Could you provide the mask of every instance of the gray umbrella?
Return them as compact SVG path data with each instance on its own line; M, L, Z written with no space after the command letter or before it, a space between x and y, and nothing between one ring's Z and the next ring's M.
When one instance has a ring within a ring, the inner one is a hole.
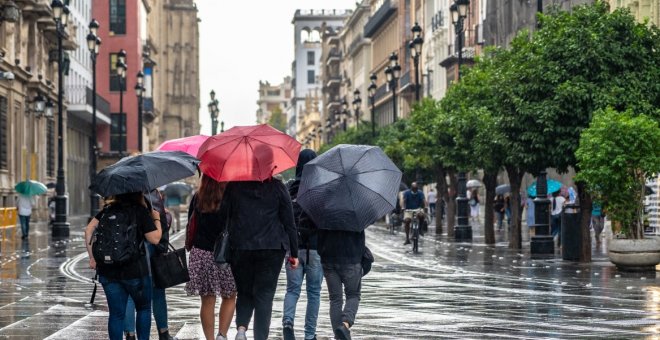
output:
M374 146L358 145L338 145L306 164L303 171L297 201L319 228L334 230L361 231L374 222L394 209L401 179L402 173L384 153L380 148Z
M163 191L167 197L185 197L191 194L193 189L191 185L183 182L174 182L166 185Z
M503 195L510 192L511 190L510 185L508 184L503 184L496 187L496 195Z
M200 160L186 153L178 151L154 151L134 156L126 157L100 171L94 178L90 187L95 192L104 197L131 192L146 192L172 182L195 175Z

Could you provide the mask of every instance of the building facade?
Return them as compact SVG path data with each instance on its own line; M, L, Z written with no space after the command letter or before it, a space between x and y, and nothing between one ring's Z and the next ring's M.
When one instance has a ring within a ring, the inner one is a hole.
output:
M330 27L337 32L346 17L350 16L351 10L336 10L296 10L292 23L294 27L294 53L295 59L292 66L294 95L291 100L292 110L287 111L291 114L287 118L287 132L295 137L298 126L298 117L305 112L305 99L308 94L321 90L321 85L319 81L322 26ZM321 101L318 105L324 105Z
M0 24L0 71L3 75L0 81L0 207L14 207L16 195L14 185L21 181L29 179L36 180L44 183L55 182L57 165L57 125L58 113L56 109L52 111L52 116L47 116L47 111L39 110L35 106L35 99L39 94L54 104L57 100L58 66L55 62L57 55L57 37L49 1L15 1L0 1L0 9L4 12ZM69 51L76 49L74 26L69 21L63 43L64 50ZM33 217L37 219L46 219L46 196L40 196ZM65 143L68 137L66 128L62 133ZM67 120L65 109L63 119ZM15 15L7 16L11 12Z
M285 115L290 104L293 92L291 78L291 77L286 76L281 84L272 85L267 81L259 81L259 96L257 102L258 108L256 112L256 124L265 124L270 122L273 113Z
M198 10L193 0L163 0L154 2L148 20L148 40L145 44L149 53L149 57L155 65L149 73L145 72L148 96L144 100L145 108L150 110L145 117L148 140L148 149L153 150L161 143L166 140L199 134L200 129L199 118L200 101L199 62L199 23Z
M647 19L651 24L660 25L660 2L656 0L608 0L612 10L619 8L628 8L639 22L643 22Z

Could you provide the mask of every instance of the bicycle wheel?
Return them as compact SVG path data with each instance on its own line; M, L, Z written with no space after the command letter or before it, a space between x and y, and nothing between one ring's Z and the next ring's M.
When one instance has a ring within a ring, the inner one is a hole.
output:
M418 245L419 239L418 235L415 235L414 239L413 240L413 253L416 254L418 253ZM415 234L419 234L418 233L418 231L416 231Z

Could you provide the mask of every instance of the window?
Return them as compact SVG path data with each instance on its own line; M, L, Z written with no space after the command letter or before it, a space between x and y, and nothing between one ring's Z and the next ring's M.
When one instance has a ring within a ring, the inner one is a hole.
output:
M126 113L112 113L111 116L110 146L110 151L117 151L122 152L126 150Z
M47 176L51 177L55 177L55 124L53 119L47 119L47 144L46 167L46 172Z
M110 30L113 34L118 35L122 35L126 34L126 0L110 0Z
M308 70L307 73L307 83L310 84L314 84L315 82L315 71L313 70Z
M315 55L314 51L308 51L307 54L307 65L312 65L312 67L315 63L314 58L315 60Z
M116 53L111 53L109 58L110 62L110 91L120 91L120 84L122 91L126 91L126 81L122 82L120 77L117 73L116 68L116 64L118 59Z
M0 169L8 169L8 149L9 145L8 134L8 112L7 97L0 97Z

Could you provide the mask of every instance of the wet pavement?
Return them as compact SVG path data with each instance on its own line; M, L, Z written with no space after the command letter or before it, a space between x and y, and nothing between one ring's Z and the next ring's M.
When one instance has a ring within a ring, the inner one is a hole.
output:
M603 250L595 251L593 263L583 264L562 261L560 256L547 260L534 260L529 257L528 245L520 254L507 249L503 235L499 234L497 247L486 247L477 228L474 243L457 243L429 234L420 243L421 254L413 255L410 246L403 246L403 234L389 235L384 228L375 226L368 229L367 242L376 257L373 270L363 281L363 295L353 335L355 339L464 339L501 338L505 339L562 338L660 339L660 286L657 272L645 273L620 273L609 263ZM88 269L82 234L84 219L75 219L72 224L71 238L51 241L46 225L37 224L29 240L21 241L19 235L1 242L0 256L0 339L106 339L107 310L103 293L100 286L95 305L90 305L92 271ZM170 331L181 339L197 339L202 334L198 316L199 298L187 296L181 286L168 289ZM286 279L282 273L274 305L271 338L281 339L281 313ZM327 291L323 290L318 332L321 339L331 337L328 314ZM301 338L305 304L304 295L299 304L296 323ZM183 246L183 231L172 237L175 247ZM158 339L152 322L152 339Z

